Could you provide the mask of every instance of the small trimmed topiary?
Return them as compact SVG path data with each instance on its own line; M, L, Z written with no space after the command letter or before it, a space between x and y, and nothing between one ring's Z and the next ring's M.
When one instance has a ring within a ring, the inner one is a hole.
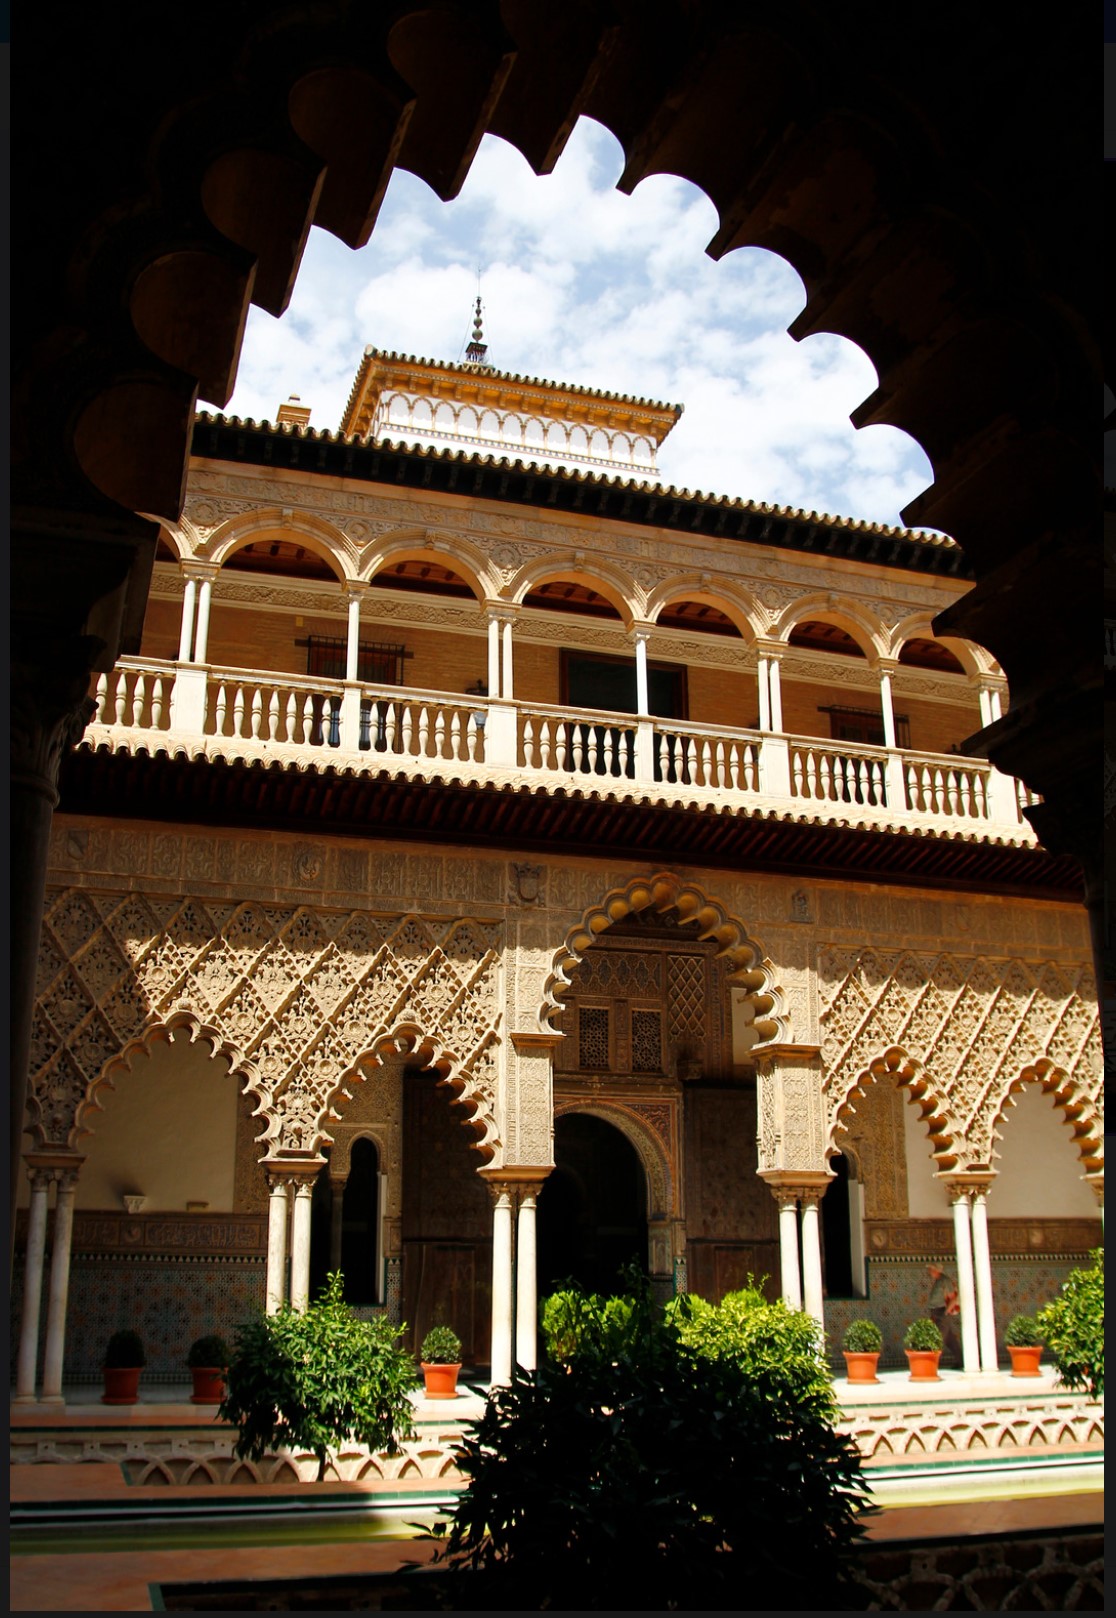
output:
M869 1318L859 1318L850 1322L844 1334L842 1347L846 1353L879 1353L882 1348L882 1334L877 1324Z
M144 1368L146 1364L146 1356L141 1338L134 1330L126 1329L115 1332L109 1341L104 1360L104 1366L108 1369Z
M1005 1345L1009 1347L1032 1347L1041 1346L1043 1341L1041 1330L1036 1318L1018 1313L1009 1321L1004 1334Z
M460 1364L462 1359L462 1345L460 1340L451 1328L443 1324L430 1329L423 1340L420 1351L420 1362L426 1364Z
M921 1318L913 1322L908 1326L904 1339L904 1348L917 1352L941 1352L943 1345L943 1339L941 1331L935 1322L928 1318Z
M231 1350L224 1338L217 1334L209 1334L196 1339L188 1351L186 1362L188 1368L223 1369L227 1367L231 1356Z

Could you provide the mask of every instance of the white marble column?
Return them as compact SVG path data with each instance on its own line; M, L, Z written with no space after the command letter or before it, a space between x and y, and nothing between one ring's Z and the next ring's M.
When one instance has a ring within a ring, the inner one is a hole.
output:
M511 1383L513 1342L513 1270L512 1265L513 1221L513 1195L511 1187L505 1183L495 1182L490 1184L493 1206L491 1379L492 1386L503 1386Z
M781 697L780 660L778 655L772 655L768 658L770 702L770 725L772 732L780 735L783 731L783 717Z
M891 671L881 663L879 670L881 708L885 747L894 749L897 745L892 690Z
M952 1200L963 1367L968 1374L980 1371L980 1358L977 1319L977 1300L974 1278L969 1196L964 1189L952 1192Z
M344 1204L344 1193L347 1182L346 1177L335 1177L331 1175L329 1179L331 1198L330 1251L329 1269L330 1273L340 1271L342 1267L342 1247Z
M178 662L189 662L194 635L194 625L197 582L194 577L186 577L183 599Z
M993 723L989 689L981 683L978 687L978 697L982 729Z
M515 1348L516 1361L523 1369L534 1371L537 1367L537 1202L539 1187L531 1183L519 1187L516 1241L516 1325Z
M779 1189L775 1194L779 1210L780 1268L782 1297L788 1308L798 1310L802 1308L802 1294L799 1255L797 1193Z
M498 698L500 694L500 620L497 614L489 613L487 620L488 677L487 682L488 694L490 698Z
M346 679L351 682L358 680L361 602L360 593L352 589L348 594L347 617Z
M804 1309L824 1328L823 1281L820 1236L820 1192L810 1190L802 1192L801 1203L801 1227Z
M265 1309L268 1314L275 1314L286 1300L286 1264L289 1204L288 1182L279 1176L269 1176L268 1230L265 1293Z
M987 1219L987 1191L980 1189L973 1192L972 1209L972 1234L978 1314L978 1327L981 1369L985 1372L995 1372L998 1368L998 1355L995 1325L993 1283Z
M193 662L203 664L207 661L209 623L212 592L212 578L206 577L201 580L198 595L198 609Z
M31 1166L28 1170L31 1188L24 1273L24 1288L17 1365L15 1401L33 1401L35 1397L43 1270L44 1266L49 1190L53 1176L49 1170Z
M307 1179L299 1179L295 1184L291 1247L291 1306L298 1312L306 1311L309 1301L311 1219L313 1182Z
M508 617L503 620L502 631L502 663L500 693L501 699L506 702L511 702L514 697L513 656L513 621Z
M757 681L759 724L760 731L771 731L771 715L769 685L769 660L766 655L759 654L757 658Z
M64 1170L59 1173L49 1285L47 1322L42 1391L43 1402L63 1403L62 1384L74 1205L78 1175L76 1170Z
M650 631L636 631L633 636L635 648L635 664L637 695L637 715L646 717L649 713L648 643Z

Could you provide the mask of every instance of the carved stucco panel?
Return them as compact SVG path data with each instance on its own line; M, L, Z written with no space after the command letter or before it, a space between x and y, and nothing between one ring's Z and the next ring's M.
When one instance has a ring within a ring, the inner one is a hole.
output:
M842 949L833 945L820 951L818 969L829 1138L839 1148L835 1130L858 1085L889 1050L900 1049L921 1069L920 1081L946 1126L939 1132L958 1168L991 1164L995 1125L1011 1089L1038 1060L1045 1059L1060 1100L1073 1096L1087 1140L1082 1155L1099 1154L1101 1130L1100 1100L1103 1072L1094 984L1086 968L990 957Z
M250 903L214 914L200 900L158 901L118 894L101 913L88 894L66 891L50 896L44 920L29 1106L34 1131L43 1144L72 1143L82 1131L82 1114L118 1060L127 1060L160 1027L183 1025L203 1034L240 1073L265 1122L264 1140L271 1149L317 1151L350 1091L345 1086L356 1065L384 1047L414 1048L441 1070L483 1127L478 1145L491 1158L501 1147L496 1114L503 1018L497 929L465 919L372 916Z

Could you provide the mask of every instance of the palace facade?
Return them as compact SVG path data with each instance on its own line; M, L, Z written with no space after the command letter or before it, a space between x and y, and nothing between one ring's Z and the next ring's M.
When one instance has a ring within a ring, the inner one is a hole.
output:
M318 432L296 399L270 424L199 415L181 519L162 523L140 651L98 678L96 714L62 772L39 954L20 1221L17 1397L62 1399L64 1383L96 1377L108 1334L131 1324L146 1338L151 1376L177 1381L190 1337L232 1327L254 1306L302 1305L331 1268L342 1267L353 1305L407 1320L415 1338L444 1320L496 1382L535 1362L537 1298L568 1275L602 1287L634 1256L662 1295L688 1289L716 1298L754 1274L835 1330L855 1312L878 1318L894 1359L907 1321L927 1311L928 1264L942 1264L960 1292L959 1359L969 1371L995 1369L1006 1316L1052 1298L1066 1270L1100 1240L1102 1056L1089 931L1077 866L1039 846L1025 813L1035 796L965 746L1011 710L1004 671L982 647L931 628L971 587L962 551L944 536L693 494L657 484L656 453L679 408L511 375L489 366L479 331L462 366L366 350L338 433Z

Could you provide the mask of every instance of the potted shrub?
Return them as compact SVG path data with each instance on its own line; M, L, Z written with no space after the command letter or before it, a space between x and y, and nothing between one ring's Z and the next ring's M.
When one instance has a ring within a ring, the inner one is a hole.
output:
M843 1354L846 1365L847 1378L850 1383L875 1383L880 1380L876 1374L879 1356L882 1346L882 1335L877 1323L867 1318L852 1320L843 1335Z
M1034 1317L1019 1314L1011 1318L1005 1330L1004 1339L1011 1359L1013 1376L1041 1376L1040 1361L1043 1350L1042 1333L1037 1321Z
M910 1369L910 1380L915 1381L940 1380L939 1363L943 1342L942 1334L935 1322L928 1318L920 1318L909 1325L904 1338L904 1344Z
M194 1341L188 1352L186 1363L192 1374L193 1387L191 1402L201 1404L219 1404L224 1396L225 1379L231 1351L225 1340L217 1334L208 1334Z
M104 1361L104 1391L101 1401L110 1404L135 1404L138 1399L138 1391L141 1372L147 1361L141 1339L135 1331L126 1329L115 1332L109 1340Z
M420 1362L425 1384L425 1394L428 1399L449 1399L457 1396L457 1380L462 1361L462 1346L459 1338L449 1326L439 1325L427 1332L420 1349Z

